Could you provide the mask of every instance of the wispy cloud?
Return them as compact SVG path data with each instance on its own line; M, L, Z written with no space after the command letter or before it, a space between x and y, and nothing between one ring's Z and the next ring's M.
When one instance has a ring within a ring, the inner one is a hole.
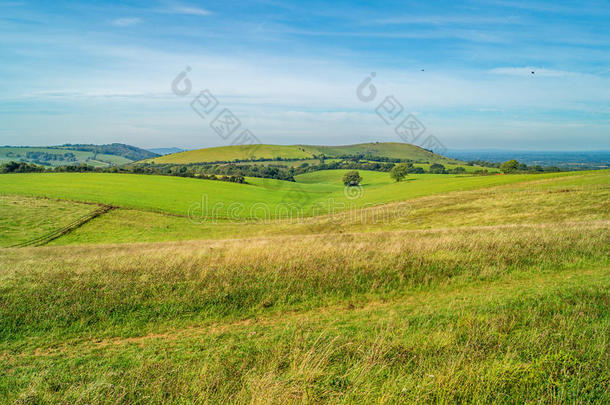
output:
M113 25L123 27L135 25L140 23L143 21L139 18L135 17L125 17L123 18L119 18L115 19L111 22Z
M267 31L282 34L316 37L375 38L402 39L458 39L467 41L478 42L498 43L507 41L501 35L481 30L456 28L451 28L433 29L426 27L417 30L385 31L381 30L361 31L336 31L293 28L293 27L276 24L272 30L271 28Z
M177 4L173 3L158 11L163 13L176 14L188 15L197 16L207 16L212 14L212 12L206 9L199 7L181 4Z
M562 3L558 2L548 2L524 0L485 0L484 2L486 6L495 6L539 12L550 13L581 14L608 14L607 5L591 2L592 4L573 2L566 2Z
M455 15L425 15L421 16L413 15L407 15L403 16L398 16L375 20L374 23L385 25L409 25L413 24L430 25L476 25L491 24L495 25L500 24L513 24L522 23L522 21L516 17L508 16L495 17Z
M470 0L466 3L447 0L416 8L406 3L378 7L351 0L317 8L295 0L250 0L235 8L231 2L206 2L194 0L156 0L112 7L89 4L76 8L64 2L27 1L27 7L2 7L19 1L0 0L0 46L7 62L0 65L0 113L5 133L0 130L0 144L19 139L21 143L106 142L115 141L162 146L168 142L167 133L178 134L180 146L195 147L219 142L218 136L192 112L187 100L206 87L258 135L271 143L351 143L355 141L395 140L396 134L376 116L375 108L387 95L394 95L407 111L419 111L429 130L438 134L447 145L468 146L528 145L532 142L606 148L610 123L610 75L609 34L604 13L574 12L568 0ZM192 68L188 76L194 88L190 97L176 98L170 90L170 83L187 65ZM364 104L355 95L356 86L371 72L378 72L373 83L379 92L376 101ZM140 29L155 22L155 30ZM39 20L43 26L24 23Z

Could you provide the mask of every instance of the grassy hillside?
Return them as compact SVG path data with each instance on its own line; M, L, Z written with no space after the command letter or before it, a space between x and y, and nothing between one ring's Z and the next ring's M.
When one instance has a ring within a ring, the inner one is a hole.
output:
M113 143L111 144L103 144L99 145L91 144L65 144L58 147L69 150L83 151L87 151L99 154L108 154L123 157L131 161L135 161L154 157L158 154L147 150L130 145L118 143Z
M350 200L344 193L340 169L299 175L296 183L259 179L242 184L172 177L117 174L67 173L0 175L0 235L21 240L53 227L88 208L82 204L35 197L40 196L109 203L118 207L43 247L0 250L0 403L429 403L434 402L607 403L610 274L610 171L483 176L411 175L402 183L392 183L387 173L361 171L364 180L361 194ZM293 219L191 221L183 213L204 194L227 209L235 201L249 208L258 203L278 204L287 199L299 201L316 216ZM346 204L330 214L314 210L318 203Z
M378 232L391 231L414 231L424 229L478 227L523 225L540 226L560 221L567 223L597 222L607 220L610 209L610 176L601 172L594 172L580 177L564 177L515 183L499 186L420 197L397 203L381 205L354 212L350 211L329 215L322 215L301 220L235 221L192 221L187 218L131 209L117 209L52 242L53 245L92 243L112 243L170 241L200 239L218 239L290 235Z
M118 166L130 163L136 160L140 160L144 158L153 157L155 154L133 146L115 143L106 145L92 145L84 144L72 145L68 144L59 146L41 147L16 147L8 146L0 147L0 163L11 161L22 161L52 167L70 165L86 164L91 166L98 167Z
M493 401L607 402L606 389L609 275L608 223L565 224L559 221L542 227L520 226L431 230L414 233L336 234L215 241L7 250L0 252L2 300L0 307L0 396L7 402L137 402L162 403L183 401L300 403L305 402L370 402Z
M323 154L327 156L356 155L360 154L373 156L404 159L408 159L419 162L440 163L456 162L456 160L443 157L415 145L404 143L385 142L383 143L375 142L377 143L369 143L340 146L309 146L314 150L318 151L318 154Z
M12 161L22 161L50 166L57 166L73 164L79 164L83 163L97 167L104 167L112 165L120 165L132 162L132 160L120 156L105 154L97 154L87 151L79 151L56 147L0 147L0 163ZM28 153L40 153L58 156L65 156L66 152L75 155L75 160L43 160L36 158L28 157Z
M187 151L166 155L152 159L145 160L146 162L186 164L191 163L241 160L250 160L254 158L274 159L278 157L285 159L304 159L313 157L313 151L297 146L271 145L238 145L236 146L228 146L207 148Z
M325 213L332 209L339 210L351 207L359 207L454 191L474 189L535 179L541 179L574 175L570 173L550 173L533 175L498 175L494 176L444 175L410 175L406 181L394 184L387 173L359 171L364 179L359 198L349 199L346 195L342 182L343 170L334 170L309 173L299 177L299 183L268 179L248 178L250 185L197 179L162 176L101 173L35 173L0 175L0 194L41 196L80 201L86 201L139 209L163 212L186 216L193 205L200 203L205 195L211 212L212 207L216 207L215 214L218 218L227 218L229 210L235 219L257 217L262 214L255 208L264 203L273 217L286 215L280 209L287 204L296 204L304 215ZM318 179L314 184L306 181L312 177ZM346 204L343 208L338 204Z
M207 148L182 152L147 160L147 162L181 164L206 162L263 159L275 159L280 158L284 160L303 159L310 159L316 156L336 157L346 155L367 155L392 158L409 159L419 162L440 163L454 163L458 161L437 155L417 146L403 143L367 143L363 144L340 146L287 145L241 145Z

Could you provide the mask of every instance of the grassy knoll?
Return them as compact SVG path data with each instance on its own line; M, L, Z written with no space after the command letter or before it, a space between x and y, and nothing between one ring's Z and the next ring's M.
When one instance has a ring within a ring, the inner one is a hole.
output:
M93 211L98 207L90 205L42 198L32 198L17 196L0 196L0 248L31 240L46 234L67 225L73 221Z
M444 157L433 153L427 150L415 145L403 143L387 142L381 143L368 143L351 145L335 146L310 146L310 148L317 150L319 155L321 153L327 156L355 155L359 154L392 158L408 159L419 162L440 163L458 162L457 160Z
M145 160L145 162L182 164L191 163L243 160L250 160L254 158L274 159L280 157L284 159L310 159L314 157L312 151L297 146L271 145L262 144L260 145L243 145L216 147L186 151Z
M391 401L470 400L595 400L603 402L606 392L609 275L608 224L589 224L534 227L523 226L410 233L355 234L151 244L9 249L1 252L0 299L0 395L5 401L126 402L209 401L216 402Z
M52 242L52 244L142 242L200 239L213 239L275 235L299 235L312 233L367 232L506 225L517 224L536 224L606 221L610 219L610 176L604 172L589 172L576 178L572 176L535 180L487 188L414 198L407 201L379 206L357 211L318 216L301 220L237 221L210 221L194 222L186 218L141 211L120 209L111 212ZM379 177L367 176L372 185L386 180L382 173ZM318 173L305 178L309 181L322 181ZM336 175L326 179L332 182L336 180Z
M227 217L227 210L236 218L248 218L262 215L253 208L262 203L268 204L270 216L286 215L278 207L282 204L297 204L304 215L329 212L329 200L333 203L352 204L359 207L454 191L475 189L532 180L577 175L573 173L554 173L523 175L474 176L462 175L410 175L406 181L394 184L387 173L360 171L364 179L362 197L350 201L346 196L341 181L344 170L316 172L299 176L297 183L268 179L248 178L249 185L207 180L162 176L101 173L32 173L4 175L0 176L0 193L31 196L43 196L70 200L95 202L130 208L164 212L179 215L187 215L190 207L201 202L203 195L207 196L209 207L208 215L212 215L210 207L216 206L216 217ZM316 183L306 181L312 176L316 179Z
M280 158L284 160L299 159L312 159L316 156L336 157L348 155L369 155L379 157L407 159L419 162L440 163L459 163L458 161L435 154L417 146L403 143L367 143L363 144L338 146L290 145L270 145L266 144L256 145L243 145L216 147L181 152L145 160L147 162L181 164L222 161L249 160L262 158L267 159L275 159Z

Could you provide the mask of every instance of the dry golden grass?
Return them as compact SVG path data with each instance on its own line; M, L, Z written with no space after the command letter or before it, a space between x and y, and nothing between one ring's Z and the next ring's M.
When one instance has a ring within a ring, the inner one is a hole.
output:
M70 331L80 333L94 328L112 333L131 333L183 318L196 320L236 318L274 311L311 308L334 304L347 299L370 299L399 294L409 289L493 279L512 272L534 273L607 263L609 241L608 220L587 223L553 224L371 233L268 237L247 239L136 244L7 249L0 256L3 269L0 280L6 291L0 311L4 338Z

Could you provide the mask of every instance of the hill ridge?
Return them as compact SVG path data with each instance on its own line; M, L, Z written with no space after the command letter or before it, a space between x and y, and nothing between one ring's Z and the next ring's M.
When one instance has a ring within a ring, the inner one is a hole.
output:
M225 162L267 160L304 160L324 158L339 158L347 156L360 156L365 159L378 157L384 160L394 159L409 160L419 163L463 163L463 162L440 155L416 145L398 142L369 142L365 143L342 145L312 145L300 144L288 145L264 144L218 146L185 151L144 160L139 163L179 164Z

